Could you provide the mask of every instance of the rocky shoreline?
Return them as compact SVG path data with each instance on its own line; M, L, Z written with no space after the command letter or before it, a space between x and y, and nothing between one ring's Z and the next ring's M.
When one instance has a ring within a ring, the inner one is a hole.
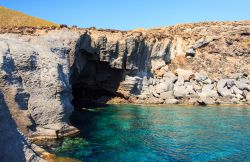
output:
M151 82L155 82L155 80L146 82L146 85L149 86L145 92L137 97L130 97L131 99L127 103L137 103L160 104L178 104L201 105L222 105L239 104L243 105L246 104L250 104L250 97L249 93L250 87L249 80L246 75L242 74L233 74L232 77L226 79L214 80L210 79L205 71L203 71L194 74L191 70L176 69L176 76L173 72L166 71L162 79L157 80L158 83L154 84ZM116 103L111 101L108 103Z
M74 109L82 109L87 105L113 103L150 104L158 104L221 105L228 104L249 105L250 103L250 21L240 22L216 22L178 25L169 27L145 30L145 29L130 31L107 30L67 28L43 29L23 28L1 32L0 37L0 90L1 94L0 112L4 122L0 122L0 130L4 135L0 141L8 141L8 146L17 142L4 137L19 137L24 143L28 139L35 140L60 138L78 133L77 129L70 124L69 117ZM23 161L42 160L29 145L19 145L16 149L18 154L23 157ZM0 154L0 158L13 158L11 152L6 151ZM4 131L7 121L12 122L12 127L8 131ZM0 145L1 150L8 150L6 145ZM8 111L10 115L6 115Z

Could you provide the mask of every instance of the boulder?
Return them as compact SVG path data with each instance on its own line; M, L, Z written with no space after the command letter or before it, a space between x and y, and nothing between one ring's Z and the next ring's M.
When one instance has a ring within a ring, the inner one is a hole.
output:
M188 91L187 91L185 86L174 86L174 90L173 93L174 91L174 96L177 98L182 98L188 95Z
M186 56L189 56L194 57L196 53L195 49L193 48L189 48L186 52Z
M206 84L211 84L212 82L212 80L208 78L208 79L205 80L201 83Z
M246 90L241 91L243 92L242 95L245 99L246 97L249 92Z
M175 99L166 99L164 103L165 104L179 104L179 100Z
M250 102L250 93L247 93L246 96L246 101L249 102Z
M168 82L164 82L157 85L156 85L155 89L156 93L160 94L160 93L173 90L174 84L169 80Z
M201 86L198 84L194 84L193 86L195 91L197 92L198 91L202 90L202 86Z
M178 76L178 78L176 82L175 81L175 85L182 86L184 85L185 80L183 76Z
M123 82L120 83L120 87L121 86L123 91L134 93L138 93L135 91L139 91L141 83L142 83L142 78L138 77L136 77L126 76Z
M215 100L212 98L208 98L210 97L206 98L201 98L197 101L199 105L212 105L216 104Z
M205 97L216 98L218 97L218 94L216 90L210 90L212 91L208 91L199 93L200 98L201 97Z
M155 91L153 91L152 94L154 97L159 98L160 98L160 95Z
M233 80L231 79L222 79L218 81L217 86L217 90L220 95L224 97L232 97L234 96L230 89L231 86L233 86Z
M216 98L219 96L216 90L212 90L205 93L205 94L207 97Z
M232 88L235 84L235 80L229 79L228 79L226 83L227 88Z
M218 89L219 94L224 97L234 97L234 96L231 91L230 89L224 88L222 89Z
M237 87L238 88L241 90L245 90L250 91L250 84L248 80L242 79L243 80L239 80L235 81L235 84Z
M186 70L178 68L177 70L176 68L176 73L178 76L178 78L181 77L185 78L184 79L184 81L190 81L190 80L193 76L194 75L192 71L190 70Z
M227 81L230 79L222 79L218 81L217 85L217 89L221 89L225 87L227 83Z
M232 93L236 95L237 94L238 94L242 95L243 91L242 93L242 90L241 90L237 87L235 85L230 89Z
M202 70L203 71L198 72L200 73L195 73L195 80L198 82L202 82L208 79L208 76L206 72Z
M167 91L169 92L164 92L159 95L159 98L164 99L174 99L175 97L173 95L173 91Z
M153 85L155 81L155 79L151 77L150 78L146 80L148 80L148 85Z
M217 92L214 88L214 85L212 84L206 84L208 85L204 85L202 89L202 91L199 95L201 98L201 96L205 97L216 98L218 97L218 93Z
M214 89L214 85L212 84L206 84L208 85L204 85L202 88L202 92L205 92L210 91Z
M191 86L189 83L189 85L185 85L186 90L188 93L189 94L195 94L194 88L192 84Z
M235 97L239 99L243 99L244 98L243 95L239 94L236 94Z
M166 72L163 77L165 77L162 79L167 80L165 79L170 80L173 82L173 83L177 81L177 76L170 71L168 72Z

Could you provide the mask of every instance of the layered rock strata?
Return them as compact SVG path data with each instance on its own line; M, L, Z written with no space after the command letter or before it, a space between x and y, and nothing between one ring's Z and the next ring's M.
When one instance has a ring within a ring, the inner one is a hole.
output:
M80 39L76 47L73 81L73 86L77 90L76 95L79 100L86 99L94 103L98 102L111 103L121 102L165 104L179 103L190 104L244 104L249 102L248 98L249 94L249 77L250 68L249 63L250 49L250 33L249 22L235 22L233 23L209 23L178 25L173 27L148 30L134 31L125 32L88 30Z

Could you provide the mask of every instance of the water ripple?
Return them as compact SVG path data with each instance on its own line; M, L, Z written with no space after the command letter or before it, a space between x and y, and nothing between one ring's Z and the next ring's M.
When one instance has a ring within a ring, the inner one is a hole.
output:
M88 112L74 112L72 119L73 124L82 130L81 137L87 140L89 144L72 152L68 152L60 153L60 156L67 156L77 158L83 161L102 161L100 162L125 161L148 162L155 161L157 162L162 161L250 161L250 108L224 108L220 107L216 108L200 107L183 107L179 106L169 107L129 106L131 105L117 106L110 106L98 109L98 111Z

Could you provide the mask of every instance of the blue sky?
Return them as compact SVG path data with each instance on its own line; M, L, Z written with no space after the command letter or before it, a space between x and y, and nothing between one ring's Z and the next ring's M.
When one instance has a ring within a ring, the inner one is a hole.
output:
M61 24L76 25L80 27L90 27L95 26L98 28L103 28L122 29L124 30L138 28L142 27L147 28L172 25L182 23L206 21L215 21L238 20L250 20L250 0L122 0L47 0L0 0L0 5L26 13L31 15L49 20Z

